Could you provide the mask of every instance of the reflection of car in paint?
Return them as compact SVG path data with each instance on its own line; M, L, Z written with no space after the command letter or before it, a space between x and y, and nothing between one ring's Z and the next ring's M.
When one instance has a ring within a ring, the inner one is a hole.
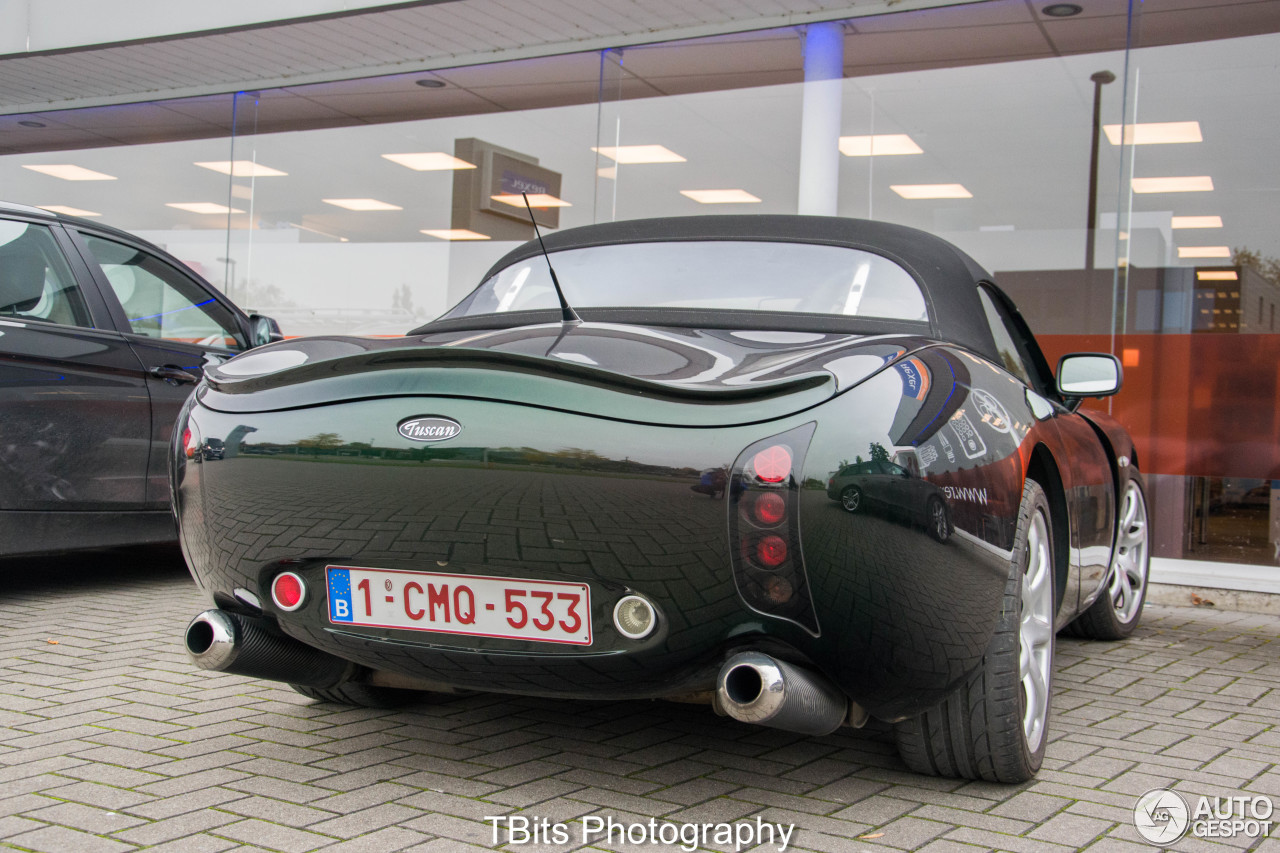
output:
M842 467L828 482L827 493L829 498L840 502L843 508L852 513L880 508L904 515L910 520L925 527L936 540L945 541L950 537L950 528L946 496L943 490L925 480L912 476L910 470L886 460L871 460Z
M728 478L728 472L723 469L715 468L702 471L698 483L689 487L692 491L710 496L713 499L723 497Z
M280 335L272 320L247 316L179 260L146 241L105 225L0 201L0 557L175 540L167 471L170 439L179 409L207 366Z
M222 439L216 438L208 438L203 444L201 450L204 460L210 461L215 460L222 460L225 456L225 444Z
M395 703L416 691L478 690L587 700L677 698L709 702L736 719L818 736L873 716L892 725L903 762L921 772L1008 781L1029 779L1046 750L1055 630L1071 625L1091 637L1123 637L1139 620L1147 568L1146 514L1135 449L1125 431L1104 415L1076 411L1082 398L1116 392L1120 376L1112 356L1074 355L1064 365L1093 378L1086 388L1057 382L1014 307L978 265L944 240L898 225L819 217L708 216L601 224L559 232L511 251L450 313L398 340L328 337L281 342L212 368L180 421L198 440L247 432L282 455L230 453L219 464L175 464L176 510L189 566L216 606L193 619L185 642L199 667L284 681L315 699L361 704ZM943 495L950 533L945 543L883 514L846 513L828 497L828 478L860 455L897 464L925 497ZM447 435L400 429L411 421L453 424Z

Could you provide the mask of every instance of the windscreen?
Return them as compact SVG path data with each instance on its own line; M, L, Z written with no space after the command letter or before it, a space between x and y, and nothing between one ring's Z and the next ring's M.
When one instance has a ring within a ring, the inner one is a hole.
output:
M631 243L565 250L550 254L566 299L574 309L636 307L714 311L779 312L928 321L925 300L915 279L892 260L866 251L819 244L753 241L685 241ZM492 276L441 319L560 307L544 257L534 256L506 268Z

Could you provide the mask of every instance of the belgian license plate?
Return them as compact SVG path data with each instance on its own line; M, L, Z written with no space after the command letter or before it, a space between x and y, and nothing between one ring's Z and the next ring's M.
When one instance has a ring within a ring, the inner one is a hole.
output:
M583 645L592 644L590 593L587 584L329 565L326 569L329 617L332 624L405 629L465 635Z

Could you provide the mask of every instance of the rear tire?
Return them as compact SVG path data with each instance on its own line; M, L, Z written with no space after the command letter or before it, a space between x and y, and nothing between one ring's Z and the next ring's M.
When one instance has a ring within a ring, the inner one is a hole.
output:
M863 497L861 488L855 486L850 486L842 491L840 500L843 508L850 513L854 513L859 512L862 508Z
M304 696L319 701L360 707L385 709L399 707L414 701L424 695L419 691L375 686L354 682L347 682L332 688L322 689L296 684L290 684L291 688Z
M1143 490L1135 477L1128 481L1117 524L1119 529L1116 551L1102 593L1069 627L1073 634L1090 639L1103 640L1118 640L1128 637L1139 624L1145 599L1149 569L1149 519Z
M945 502L939 498L935 497L930 499L927 508L926 524L930 535L938 542L945 543L950 538L951 528L949 517Z
M919 716L894 725L895 738L901 759L915 772L1005 783L1020 783L1031 779L1041 766L1046 746L1054 644L1053 603L1055 584L1049 503L1041 487L1033 480L1026 481L1021 502L1013 553L996 629L979 667L937 705Z

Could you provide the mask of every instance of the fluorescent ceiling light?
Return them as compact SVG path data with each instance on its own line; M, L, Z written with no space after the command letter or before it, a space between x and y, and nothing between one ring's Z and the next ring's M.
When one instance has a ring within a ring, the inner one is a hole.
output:
M529 207L538 208L568 207L573 205L549 194L531 193L527 195ZM525 207L524 195L519 194L500 194L491 196L492 200L520 208Z
M614 147L592 147L592 150L621 164L671 163L686 162L686 158L661 145L631 145Z
M284 176L288 173L253 162L249 160L237 160L233 161L209 161L195 162L194 165L235 177L263 177Z
M890 185L893 191L905 199L951 199L972 198L972 194L960 184L926 184L922 185Z
M1194 246L1190 247L1178 247L1178 254L1179 258L1231 258L1231 251L1229 247L1225 246Z
M1189 229L1222 228L1223 224L1221 216L1173 216L1171 220L1171 228L1176 229Z
M1132 183L1132 188L1135 193L1144 194L1153 193L1188 192L1199 192L1212 191L1214 188L1211 176L1191 176L1183 177L1133 178Z
M61 214L80 217L97 217L102 215L100 213L63 205L37 205L42 209Z
M878 134L863 136L843 136L839 138L839 151L846 156L883 156L920 154L924 152L907 134Z
M1203 141L1199 121L1188 122L1142 123L1125 125L1123 143L1137 145L1146 144L1195 143ZM1111 145L1121 145L1121 126L1118 124L1104 125L1104 131Z
M39 165L23 165L24 168L64 180L81 181L117 180L116 177L75 165L65 164Z
M617 166L602 167L597 169L597 176L603 178L611 180L616 180L617 176Z
M680 190L681 194L699 203L706 204L753 203L759 203L761 199L742 189L709 189L707 190Z
M490 240L489 236L466 229L420 229L421 233L443 240L452 241L483 240Z
M213 214L242 213L245 211L234 208L230 208L224 205L208 202L193 202L191 203L166 203L166 206L198 214Z
M402 207L394 205L374 199L368 198L326 199L322 202L353 211L387 211L402 210Z
M1238 281L1238 273L1233 270L1199 270L1197 273L1197 279L1201 281Z
M384 154L380 156L398 164L417 171L439 171L473 169L478 167L473 164L443 152L422 152L418 153Z

